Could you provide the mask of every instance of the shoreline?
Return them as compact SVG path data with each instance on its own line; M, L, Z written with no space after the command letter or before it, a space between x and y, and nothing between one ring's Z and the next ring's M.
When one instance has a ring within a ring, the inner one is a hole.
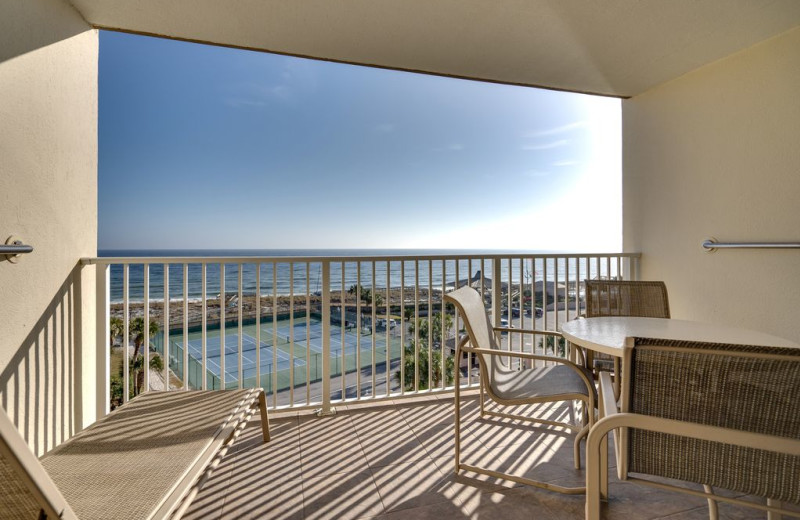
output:
M308 309L309 314L321 314L322 297L317 295L295 295L294 298L287 296L261 296L260 311L262 320L271 320L275 314L279 319L293 313L304 312ZM343 304L347 313L355 313L359 308L363 314L365 309L372 309L372 304L355 301L355 295L345 293L343 303L341 291L331 292L331 313L334 320L340 312ZM187 326L191 328L201 326L203 315L203 300L199 298L186 300L187 315ZM184 299L170 299L169 310L169 325L171 330L184 324ZM205 299L207 325L218 325L220 321L220 297ZM256 321L256 295L243 296L241 303L242 321ZM238 321L240 305L237 294L226 295L225 322ZM162 325L164 316L164 300L149 300L149 319ZM388 303L390 315L402 311L403 303L400 299L400 289L391 290ZM128 306L130 320L144 316L144 301L129 301ZM124 302L116 302L109 305L110 317L124 318ZM429 295L427 289L418 291L419 299L418 308L427 310ZM385 318L387 302L383 301L375 310L376 317ZM441 306L441 297L434 298L434 291L430 294L432 306ZM406 308L415 304L413 298L409 299L408 290L404 296Z

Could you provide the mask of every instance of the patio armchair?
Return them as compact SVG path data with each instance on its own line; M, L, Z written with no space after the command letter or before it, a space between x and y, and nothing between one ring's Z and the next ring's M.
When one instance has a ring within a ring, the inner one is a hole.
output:
M270 439L264 391L260 389L230 391L147 392L120 407L38 459L31 451L5 412L0 410L0 518L120 519L155 519L180 517L255 411L260 409L262 431L265 443Z
M585 318L614 316L659 318L670 319L670 314L668 296L665 283L661 281L586 280L585 281ZM619 372L618 359L600 353L588 352L588 365L596 371L612 371L615 375Z
M591 372L563 358L501 349L497 339L496 333L517 333L560 336L557 332L494 327L490 324L481 295L471 287L463 287L444 295L445 301L454 304L463 319L468 334L457 344L456 359L460 359L463 352L474 354L479 361L480 381L480 417L488 415L559 426L578 433L574 442L574 462L576 469L580 468L580 440L594 422L596 394ZM587 425L566 423L543 418L517 415L486 410L484 393L498 405L511 406L539 403L570 402L580 401L584 406L583 418ZM460 463L460 370L455 370L455 471L467 470L568 494L578 494L586 491L583 487L569 488ZM528 368L515 365L512 360L528 361L534 365L538 363L544 366Z
M708 499L710 519L717 518L717 502L725 501L766 511L771 520L784 515L800 517L800 508L790 512L783 507L785 503L800 505L800 396L800 349L759 346L749 346L636 338L624 356L621 402L618 410L609 373L600 375L600 418L588 435L586 520L599 520L601 495L607 496L607 433L613 430L618 478L664 489L679 491ZM741 494L767 498L765 504L714 494L714 487ZM696 485L683 487L651 480L650 476L671 478Z

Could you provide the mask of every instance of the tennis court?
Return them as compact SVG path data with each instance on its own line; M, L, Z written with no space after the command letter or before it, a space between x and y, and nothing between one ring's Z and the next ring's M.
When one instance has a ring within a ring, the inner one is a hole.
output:
M238 381L238 334L225 334L225 359L226 385L231 382ZM256 372L256 339L247 334L242 334L242 370L247 374ZM220 356L220 336L209 336L206 343L207 361L208 370L217 376L221 375ZM273 372L273 348L269 342L261 341L261 374L267 374ZM198 361L202 361L202 339L189 340L189 355ZM278 364L277 371L287 370L290 366L290 356L278 347L277 352ZM295 358L294 367L300 367L305 365L305 360Z
M255 325L244 325L242 336L242 366L243 386L261 386L268 390L273 388L273 377L277 378L278 389L284 389L292 384L299 385L318 380L322 373L322 324L318 321L307 321L303 319L291 325L289 320L279 320L273 330L273 323L261 323L260 366L261 381L257 379L256 354L258 345ZM360 340L361 351L360 362L355 354L359 341L358 331L352 328L345 330L335 324L330 326L330 365L332 374L340 374L343 364L346 372L371 366L373 362L381 363L386 357L386 337L384 333L362 336ZM237 329L227 329L225 336L225 387L238 387L239 367L239 337ZM209 389L218 387L221 370L220 336L215 331L207 336L206 345L207 378ZM188 341L189 365L186 372L191 386L198 387L202 384L202 340L200 334L192 333ZM171 340L172 363L181 365L183 342ZM399 357L400 351L398 338L391 338L393 358ZM277 357L277 366L273 366L274 357ZM343 357L342 350L343 340L345 353ZM288 369L293 365L294 371Z
M279 342L292 343L296 344L296 349L307 350L309 346L312 353L321 354L323 350L322 341L322 322L312 322L307 325L305 321L301 321L292 327L287 324L277 326L276 331ZM331 339L330 344L332 357L341 356L342 340L342 330L339 326L331 325ZM345 355L354 355L359 342L357 330L345 330L344 335ZM372 352L372 336L368 336L361 339L361 352ZM376 334L376 346L385 352L385 334ZM272 325L264 325L262 329L262 337L272 338Z

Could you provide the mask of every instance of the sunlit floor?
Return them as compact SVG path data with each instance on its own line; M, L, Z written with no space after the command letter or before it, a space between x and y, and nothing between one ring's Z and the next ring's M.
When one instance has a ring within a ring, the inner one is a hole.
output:
M582 519L584 515L584 495L569 496L467 472L453 473L453 396L430 397L420 399L338 407L336 416L319 418L309 412L271 415L272 442L263 444L257 420L250 423L193 503L185 518L197 519L238 518L349 519L369 518L436 519L463 518L486 519ZM479 419L477 398L473 395L462 402L462 462L567 486L583 486L585 471L573 469L571 437L557 429L493 418ZM611 471L610 502L603 506L606 518L697 520L709 518L705 500L617 481ZM766 518L766 514L750 509L721 504L719 517L731 519ZM533 413L568 417L568 407L562 405L536 408Z

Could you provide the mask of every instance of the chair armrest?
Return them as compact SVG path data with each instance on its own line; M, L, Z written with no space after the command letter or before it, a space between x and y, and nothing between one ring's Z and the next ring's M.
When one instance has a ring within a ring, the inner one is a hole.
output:
M606 417L610 417L620 413L617 407L613 383L609 372L600 372L599 377L599 399L600 403L598 420ZM613 435L617 468L619 480L625 480L625 473L627 473L627 467L625 459L625 447L624 442L627 437L623 431L619 429L613 429Z
M671 434L680 436L785 454L792 456L800 456L800 439L781 437L664 418L632 413L616 413L601 419L590 429L586 444L586 494L587 498L586 519L599 519L599 503L602 480L601 473L605 470L601 466L600 448L609 431L630 428L634 428ZM684 492L709 499L714 497L682 488ZM625 471L622 478L627 479L627 472ZM618 465L618 473L624 472ZM669 485L668 489L678 489Z
M563 337L561 333L556 331L542 330L526 329L522 329L507 327L492 327L492 330L496 332L518 333L522 334L543 335L547 335L559 337Z
M494 356L501 356L525 359L547 361L562 364L569 367L578 374L586 386L590 397L590 409L594 409L595 404L594 399L594 383L590 380L579 366L567 359L553 356L540 355L529 353L512 351L467 347L463 345L467 342L463 339L459 346L459 350L473 353Z
M603 436L610 430L627 427L658 432L697 439L784 454L800 458L800 439L763 434L727 428L640 414L620 412L602 419L596 423L589 433L588 444L588 449L597 449Z
M599 376L600 396L601 402L603 406L600 409L600 420L604 417L613 415L619 413L614 395L613 383L608 372L601 372Z
M524 352L478 348L462 346L461 350L472 353L496 356L511 357L515 358L548 361L567 364L575 364L565 358L553 356L535 354Z

